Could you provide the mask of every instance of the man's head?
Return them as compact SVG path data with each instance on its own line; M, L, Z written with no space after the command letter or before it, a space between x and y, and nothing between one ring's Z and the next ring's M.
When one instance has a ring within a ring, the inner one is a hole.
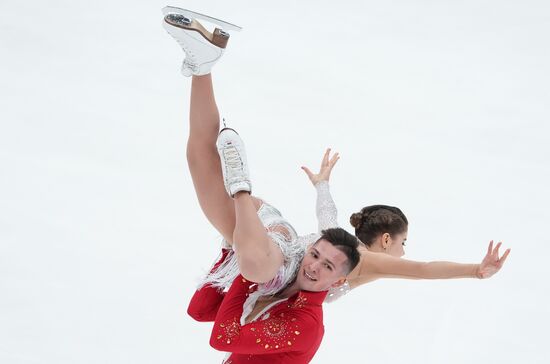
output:
M344 283L346 275L353 270L359 261L360 255L357 249L359 242L357 238L341 228L331 228L323 231L320 239L316 242L307 250L297 275L296 282L299 289L310 291L322 291L327 290L331 287L335 287Z

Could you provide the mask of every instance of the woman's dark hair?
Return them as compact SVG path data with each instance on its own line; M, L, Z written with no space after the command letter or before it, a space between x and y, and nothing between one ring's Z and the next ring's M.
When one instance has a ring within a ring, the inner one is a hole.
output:
M358 212L351 215L350 220L351 225L355 228L355 234L367 247L372 245L376 239L382 234L387 233L394 235L407 231L408 225L408 221L406 217L400 209L396 207L384 205L374 205L365 207Z
M318 241L322 239L326 240L334 246L345 254L347 258L347 264L346 275L353 270L359 262L360 258L360 254L357 249L360 243L356 237L349 233L345 230L341 228L331 228L322 231L322 235Z

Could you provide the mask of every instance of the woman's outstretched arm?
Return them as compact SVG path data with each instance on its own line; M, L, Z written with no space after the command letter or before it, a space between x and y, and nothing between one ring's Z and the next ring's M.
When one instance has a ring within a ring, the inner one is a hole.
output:
M491 241L486 255L480 264L465 264L443 261L421 262L397 258L384 253L371 252L365 249L361 250L361 261L359 265L348 277L348 281L352 289L376 279L385 278L426 279L476 278L483 279L488 278L497 273L503 265L511 249L506 250L502 257L499 257L499 249L502 243L498 243L494 249Z

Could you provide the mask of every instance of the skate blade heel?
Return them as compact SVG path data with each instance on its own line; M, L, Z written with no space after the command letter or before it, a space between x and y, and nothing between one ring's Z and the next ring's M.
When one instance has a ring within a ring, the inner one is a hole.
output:
M190 19L185 16L178 14L170 13L164 17L164 21L168 24L175 27L188 30L197 32L205 39L212 44L220 48L225 49L227 45L229 38L229 34L226 32L218 28L215 29L213 34L204 27L204 26L194 19Z
M215 28L212 39L212 43L217 46L223 49L225 49L229 40L229 34L218 28Z
M218 25L220 28L226 31L241 31L242 27L236 25L213 17L185 9L169 6L167 6L162 9L164 16L171 14L177 14L182 15L190 19L198 19L203 20L210 23Z

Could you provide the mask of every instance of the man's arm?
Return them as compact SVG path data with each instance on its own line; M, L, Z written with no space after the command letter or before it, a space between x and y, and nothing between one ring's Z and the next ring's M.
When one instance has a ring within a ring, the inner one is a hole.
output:
M188 307L187 312L194 320L201 322L210 322L214 321L220 306L226 294L218 289L218 288L207 285L196 291L191 300Z
M241 325L240 320L243 310L243 305L248 295L249 288L252 283L246 280L239 274L228 292L218 312L211 335L210 344L214 349L227 352L242 354L261 355L297 351L307 351L319 340L316 334L323 325L316 318L302 311L284 313L270 317L268 319Z
M226 294L218 288L208 284L197 290L193 296L188 306L187 314L197 321L202 322L214 321L219 308ZM210 272L214 272L225 260L230 252L230 249L222 249L222 256L214 265Z

